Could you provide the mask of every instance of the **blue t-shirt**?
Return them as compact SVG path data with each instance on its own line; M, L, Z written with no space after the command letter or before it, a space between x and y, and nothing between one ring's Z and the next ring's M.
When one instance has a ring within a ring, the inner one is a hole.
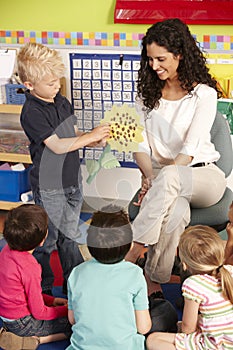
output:
M145 350L145 337L137 332L135 317L135 310L144 310L148 309L147 285L141 269L134 264L124 261L114 264L102 264L94 259L92 259L74 268L68 280L68 308L73 310L76 323L72 327L71 345L66 350L102 350L106 349L117 350Z

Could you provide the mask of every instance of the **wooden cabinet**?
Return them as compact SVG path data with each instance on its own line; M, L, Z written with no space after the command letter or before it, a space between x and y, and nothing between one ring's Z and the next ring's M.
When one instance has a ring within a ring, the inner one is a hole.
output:
M16 105L10 104L12 105L4 104L0 104L0 113L3 113L8 114L6 113L15 114L20 114L22 109L22 105Z
M17 134L21 137L27 140L27 138L22 129L20 123L19 119L22 107L22 105L14 105L0 104L0 138L3 134L5 135L9 134L9 136L13 134ZM30 158L29 151L23 152L25 153L20 153L20 150L15 152L14 151L6 152L8 151L3 151L1 146L0 155L0 162L4 162L21 163L28 164L32 163ZM22 204L21 202L9 202L0 200L0 209L4 210L8 210L14 207L16 207Z

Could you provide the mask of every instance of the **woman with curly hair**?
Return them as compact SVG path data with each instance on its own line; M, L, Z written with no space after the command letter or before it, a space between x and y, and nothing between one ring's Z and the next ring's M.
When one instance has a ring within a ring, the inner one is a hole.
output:
M210 131L216 115L217 107L217 98L221 96L216 80L211 76L206 65L206 60L186 24L178 19L169 19L154 24L148 30L142 41L141 62L139 72L137 89L138 97L136 105L144 126L144 141L139 146L139 150L134 155L142 174L142 185L138 197L138 202L133 204L140 206L140 210L133 223L134 243L133 247L126 257L128 261L136 262L145 244L148 245L148 249L145 272L152 281L159 283L165 283L169 281L180 236L190 221L190 206L199 208L211 206L220 200L226 188L226 181L224 173L214 164L221 157L211 142Z

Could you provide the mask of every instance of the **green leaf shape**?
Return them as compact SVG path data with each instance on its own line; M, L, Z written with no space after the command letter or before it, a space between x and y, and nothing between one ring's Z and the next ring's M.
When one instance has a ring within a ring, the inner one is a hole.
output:
M91 160L87 159L86 162L86 168L88 172L89 175L86 181L89 185L91 183L101 168L108 169L116 168L121 166L119 162L116 157L115 157L111 151L111 147L108 143L107 145L103 151L98 161L95 160Z
M120 167L120 164L116 157L111 153L106 153L102 158L100 164L101 162L101 167L105 168L106 169L110 169L118 167Z
M89 175L89 176L86 181L89 185L93 180L95 176L96 176L99 171L101 166L100 165L99 161L93 160L91 160L87 159L85 163L86 163L86 168Z
M116 167L120 167L120 164L116 157L115 157L111 151L111 147L110 144L107 144L99 160L100 164L100 166L106 169L111 169Z

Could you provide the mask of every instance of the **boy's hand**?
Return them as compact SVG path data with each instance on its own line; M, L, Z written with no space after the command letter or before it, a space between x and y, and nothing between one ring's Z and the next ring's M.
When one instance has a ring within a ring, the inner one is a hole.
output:
M89 144L88 143L88 147L98 148L99 147L105 147L107 144L107 139L103 139L103 140L97 142L93 142Z
M61 305L67 306L68 302L67 299L63 298L55 298L53 302L53 306L63 306Z
M103 141L106 143L106 141L110 136L110 125L106 123L107 124L104 124L100 125L95 128L89 133L91 141L90 144Z

